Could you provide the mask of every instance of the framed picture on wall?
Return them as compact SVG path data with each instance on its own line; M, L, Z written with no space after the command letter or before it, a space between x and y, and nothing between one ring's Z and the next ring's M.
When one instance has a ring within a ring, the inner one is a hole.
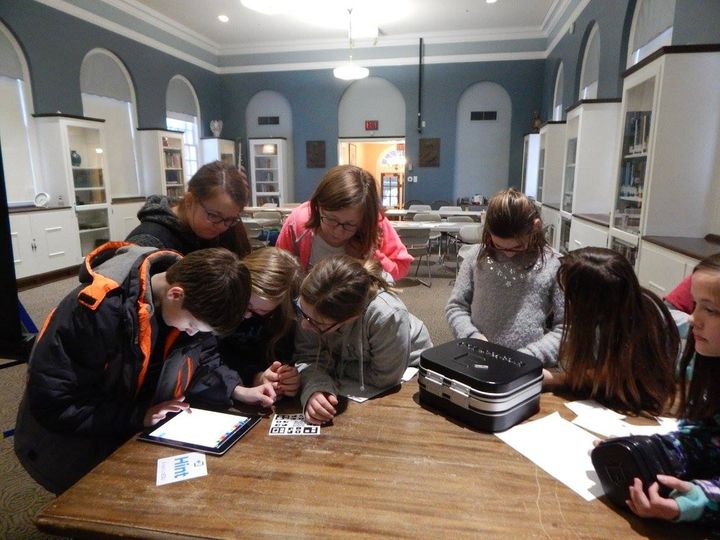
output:
M440 157L440 138L421 138L419 141L419 167L439 167L440 163L439 159Z
M326 162L325 141L306 141L306 164L307 168L326 168Z

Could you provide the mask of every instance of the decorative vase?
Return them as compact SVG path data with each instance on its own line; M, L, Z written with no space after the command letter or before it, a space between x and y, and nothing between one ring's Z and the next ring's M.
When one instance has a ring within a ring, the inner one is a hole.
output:
M81 158L80 154L76 151L75 150L71 150L70 154L71 158L71 165L76 167L81 165Z
M210 123L210 129L214 137L218 137L219 138L221 134L223 126L223 121L221 120L211 120Z

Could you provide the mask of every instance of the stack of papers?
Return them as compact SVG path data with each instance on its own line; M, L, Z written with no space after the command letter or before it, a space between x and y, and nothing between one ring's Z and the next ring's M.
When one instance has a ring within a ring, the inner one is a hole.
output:
M658 424L649 426L636 426L625 422L625 416L608 409L593 401L574 401L565 405L578 415L572 422L563 419L557 412L537 420L518 425L504 432L495 435L589 502L604 493L592 464L590 454L598 435L604 438L629 435L646 435L673 431L677 426L677 420L670 418L658 418Z

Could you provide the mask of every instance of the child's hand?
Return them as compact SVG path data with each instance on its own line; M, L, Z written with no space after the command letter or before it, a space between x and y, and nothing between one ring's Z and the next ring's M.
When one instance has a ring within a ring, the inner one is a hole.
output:
M296 395L300 386L300 380L301 382L300 374L295 366L287 365L284 364L279 367L277 371L278 379L276 390L278 394L291 397Z
M322 424L331 421L336 413L335 407L338 403L336 396L332 394L320 392L314 392L307 402L304 412L305 421L312 424Z
M256 377L256 384L261 384L265 382L271 383L279 396L292 396L296 395L300 385L300 374L294 366L286 365L278 361L274 361L270 367Z
M268 382L266 382L254 387L246 387L239 385L235 387L232 394L232 398L238 401L252 405L258 405L262 407L270 407L275 401L277 396L272 384Z
M149 408L146 412L144 418L144 426L149 427L154 425L165 418L170 413L179 412L183 410L190 410L190 405L184 402L185 397L181 396L179 399L166 401L155 405Z
M677 519L680 514L679 508L677 503L674 499L662 497L659 493L659 483L683 493L689 492L692 488L692 484L681 480L673 476L661 475L657 475L658 482L654 482L649 487L646 494L643 489L642 481L636 477L629 489L630 499L626 501L632 512L641 517L663 519L671 521Z

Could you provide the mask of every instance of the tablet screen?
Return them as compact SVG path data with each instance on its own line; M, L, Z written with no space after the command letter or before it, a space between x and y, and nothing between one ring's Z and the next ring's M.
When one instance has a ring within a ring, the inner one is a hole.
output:
M222 454L227 450L259 421L259 417L239 415L194 408L189 411L182 411L161 423L148 429L139 436L140 440L159 443L182 448L215 454Z

